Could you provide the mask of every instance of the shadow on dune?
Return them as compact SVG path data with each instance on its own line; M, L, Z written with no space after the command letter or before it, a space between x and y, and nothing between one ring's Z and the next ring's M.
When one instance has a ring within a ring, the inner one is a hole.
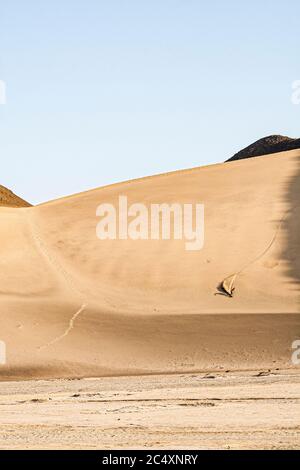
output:
M289 279L289 288L295 289L300 292L300 157L298 156L294 158L294 163L296 170L294 174L288 182L286 186L284 201L287 203L287 213L283 223L283 228L286 241L285 242L285 246L282 253L282 258L286 264L286 274ZM300 295L299 297L299 313L300 311ZM287 289L285 285L283 289Z

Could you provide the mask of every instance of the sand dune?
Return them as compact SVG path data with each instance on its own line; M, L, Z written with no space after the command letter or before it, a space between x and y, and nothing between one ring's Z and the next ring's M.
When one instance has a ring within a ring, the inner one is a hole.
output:
M1 379L53 377L77 377L124 374L188 372L205 370L279 368L291 368L291 345L299 333L300 322L299 314L300 248L299 230L300 192L300 149L257 159L251 159L175 172L104 187L37 206L22 208L0 208L1 269L0 274L1 313L0 322L1 339L7 344L7 364L0 367ZM126 195L131 203L205 203L205 244L201 251L185 251L183 240L99 240L96 236L96 208L101 202L117 204L119 195ZM219 285L230 276L234 277L235 292L232 298L222 294Z

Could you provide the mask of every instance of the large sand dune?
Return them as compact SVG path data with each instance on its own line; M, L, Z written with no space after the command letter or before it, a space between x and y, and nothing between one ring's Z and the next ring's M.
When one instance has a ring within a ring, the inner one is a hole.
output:
M0 338L7 344L7 364L0 366L1 379L49 377L73 377L124 374L188 372L203 370L234 369L291 368L291 345L300 333L299 305L300 259L299 217L300 207L300 150L295 150L287 153L176 172L104 187L34 207L22 208L0 208L0 240L1 252L0 293L1 297ZM96 207L102 203L117 203L119 195L126 195L130 203L205 203L205 244L201 251L186 251L181 240L99 240L96 236ZM235 292L231 299L218 289L223 280L234 274Z

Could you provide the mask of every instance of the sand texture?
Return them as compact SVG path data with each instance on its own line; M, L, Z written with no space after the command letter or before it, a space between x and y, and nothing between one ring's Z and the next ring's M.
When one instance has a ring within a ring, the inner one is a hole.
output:
M7 345L7 364L0 366L1 380L82 377L233 370L293 369L291 344L300 336L299 300L300 262L300 150L285 153L175 172L109 186L53 201L34 207L15 208L0 207L0 296L1 306L0 325L1 339ZM129 203L205 203L205 241L201 251L185 251L185 240L99 240L96 236L96 207L103 202L117 204L119 195L127 195ZM224 295L219 286L230 276L234 277L234 297Z
M300 374L282 373L265 375L252 372L247 374L206 374L163 376L150 376L70 380L12 382L0 384L0 449L200 449L300 449L299 419L300 411Z

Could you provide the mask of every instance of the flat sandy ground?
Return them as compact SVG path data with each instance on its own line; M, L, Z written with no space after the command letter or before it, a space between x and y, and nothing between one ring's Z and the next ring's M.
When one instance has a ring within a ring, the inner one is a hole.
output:
M157 449L179 448L194 449L300 449L300 372L296 369L292 371L202 374L149 376L91 379L9 382L0 382L0 449L132 449L136 448Z

